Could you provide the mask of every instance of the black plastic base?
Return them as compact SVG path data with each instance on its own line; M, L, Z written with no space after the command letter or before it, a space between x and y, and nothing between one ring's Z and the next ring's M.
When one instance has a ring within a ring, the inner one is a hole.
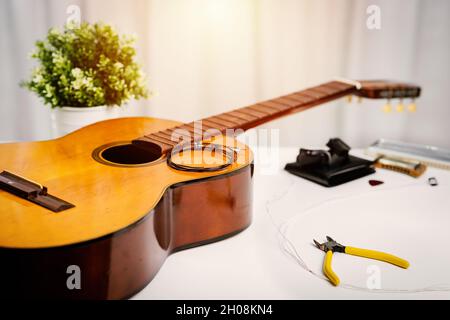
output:
M338 167L334 168L330 168L326 166L314 166L301 168L297 162L287 164L284 169L293 174L327 187L332 187L369 175L375 172L375 170L372 166L374 162L348 155L348 161Z

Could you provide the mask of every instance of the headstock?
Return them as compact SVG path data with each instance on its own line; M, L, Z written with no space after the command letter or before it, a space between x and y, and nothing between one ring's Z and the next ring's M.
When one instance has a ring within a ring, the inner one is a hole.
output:
M419 86L412 84L398 82L383 80L372 80L368 81L364 80L354 82L357 88L353 94L361 98L378 99L386 99L387 103L383 107L383 112L392 112L391 99L400 99L395 109L399 112L402 112L405 108L403 103L403 99L411 99L411 100L407 107L410 112L415 112L416 110L415 100L414 99L419 97L421 93L421 89Z
M409 98L413 99L420 96L421 89L419 86L411 84L397 82L381 80L377 80L375 81L357 81L361 84L361 88L355 92L355 95L368 98L375 99L387 99L400 98L398 99Z

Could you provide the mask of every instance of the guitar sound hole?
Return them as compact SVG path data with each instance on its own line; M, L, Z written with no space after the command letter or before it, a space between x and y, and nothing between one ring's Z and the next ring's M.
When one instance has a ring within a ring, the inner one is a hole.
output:
M129 142L127 143L119 143L107 145L96 149L93 154L94 159L104 164L122 166L140 166L147 165L161 158L161 154L154 153L149 151L149 150L138 147Z

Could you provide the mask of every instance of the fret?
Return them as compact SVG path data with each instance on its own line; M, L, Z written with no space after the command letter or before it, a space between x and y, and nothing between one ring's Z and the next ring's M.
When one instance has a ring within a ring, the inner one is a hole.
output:
M197 141L202 140L207 136L206 133L206 129L205 131L201 131L199 128L195 128L195 132L194 133L194 128L189 126L185 124L181 126L181 129L185 129L189 131L190 134L191 132L192 138L191 136L191 141ZM203 126L202 127L203 129Z
M290 107L286 105L279 102L273 101L275 100L269 100L271 101L266 101L259 103L258 104L258 105L262 105L266 107L272 108L278 111L283 111L290 108Z
M179 128L180 130L167 129L163 131L162 132L170 136L171 138L174 133L178 135L179 136L184 137L190 139L192 139L192 135L191 134L187 135L184 131L188 131L189 130Z
M177 136L173 136L163 132L164 131L162 131L152 134L169 140L174 142L176 144L182 143L186 141L187 140L192 140L192 137L179 134L177 139L174 138Z
M282 100L283 101L288 101L290 103L296 103L294 104L298 105L300 101L301 102L299 99L293 98L289 95L284 96L280 97Z
M167 147L173 148L176 144L170 141L171 142L168 142L161 138L155 136L149 135L147 135L143 136L151 141L152 139L155 143L155 141L159 144L165 145Z
M265 106L266 105L258 104L255 105L247 107L257 111L261 110L261 112L264 112L270 114L268 115L272 115L280 112L280 110L278 109L273 108Z
M324 95L312 92L308 89L309 90L302 91L298 93L300 94L311 99L311 102L315 100L318 100L322 98L323 96Z
M209 125L205 122L204 118L203 120L199 120L195 121L196 123L196 127L194 128L194 124L189 124L191 128L192 128L196 130L195 133L197 135L204 135L206 131L212 129L216 129L216 126L212 126L210 123Z
M191 127L186 124L184 124L173 128L174 130L181 129L187 130L191 135L193 135L197 133L194 129L194 128Z
M291 96L295 96L297 98L302 99L303 103L306 104L313 102L316 99L312 97L304 95L303 92L297 92L292 94L291 95Z
M179 126L177 126L166 130L170 130L170 132L176 132L184 130L189 131L187 132L191 135L195 132L191 129L190 131L190 128L186 128L184 124Z
M227 113L224 113L217 116L218 118L222 118L226 120L230 120L228 121L233 122L237 125L235 126L239 126L248 122L247 120L239 118L235 116L232 116Z
M170 141L175 141L171 139L173 138L172 137L168 135L161 132L157 132L150 134L156 136L169 140Z
M287 105L292 108L293 107L294 107L298 106L298 102L287 99L284 97L280 97L274 100L280 102L278 103L282 103L286 105Z
M210 129L217 130L222 130L217 126L219 125L206 119L202 119L201 122L202 126L203 127L207 129L202 131L205 132L207 130L212 130ZM220 126L222 126L221 124Z
M165 143L167 145L175 145L178 143L174 141L173 142L170 138L166 138L160 137L158 136L153 133L149 135L146 136L157 141L162 142L160 143Z
M204 123L202 122L204 121L197 121L197 126L195 126L194 122L189 123L187 124L186 125L194 129L197 134L202 134L207 130L203 130L204 127L206 127L206 129L213 129L215 128ZM202 129L199 128L200 125Z
M221 135L224 130L220 130L217 128L210 128L203 131L203 132L201 136L197 136L195 140L194 138L194 141L199 141L211 138L212 137L219 135Z
M248 110L246 106L245 108L238 109L239 111L239 112L253 116L257 118L258 119L260 119L268 116L269 115L258 111L252 110Z
M213 122L206 119L204 119L202 120L203 126L207 127L207 129L203 131L211 130L210 131L214 130L218 130L222 132L223 131L227 129L227 126L226 126L222 124L217 124Z
M157 131L159 132L155 132L151 133L159 137L169 139L169 140L173 138L172 137L170 134L165 133L162 131Z
M327 96L331 95L336 94L336 90L335 90L328 88L327 88L324 85L314 88L315 91L318 92L326 94Z
M310 98L306 98L303 96L301 97L296 95L296 94L292 94L284 97L287 99L290 99L296 101L300 105L306 104L312 101L311 100Z
M253 120L258 120L259 118L255 116L246 114L238 111L240 109L233 111L227 113L230 114L233 116L235 116L248 122L255 121Z
M196 136L200 135L200 137L203 133L202 131L197 128L192 127L186 124L184 124L178 127L175 127L175 129L178 128L187 130L193 137Z
M216 116L211 117L207 118L208 121L215 123L219 125L224 125L228 128L232 128L237 125L236 124L236 123L231 122L227 120L221 119Z

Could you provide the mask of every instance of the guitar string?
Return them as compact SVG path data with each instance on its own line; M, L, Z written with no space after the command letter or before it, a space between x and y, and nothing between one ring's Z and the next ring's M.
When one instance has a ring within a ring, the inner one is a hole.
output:
M280 237L279 240L279 244L283 252L289 257L295 260L295 261L300 267L320 280L329 281L326 277L321 274L319 274L310 268L304 260L294 244L288 237L288 233L294 219L299 219L299 214L303 217L315 209L319 208L324 205L342 200L346 200L360 197L377 192L384 192L402 189L404 188L418 186L424 186L424 183L414 183L390 188L376 189L355 195L350 195L333 197L309 206L293 216L285 222L281 224L277 224L271 212L270 207L275 203L280 201L286 196L287 196L295 184L295 180L291 179L290 185L282 192L266 202L265 205L266 213L269 217L271 222L276 229ZM374 293L413 293L436 292L450 292L450 284L440 284L414 289L371 289L350 284L344 283L339 286L341 287L350 290L360 291Z

